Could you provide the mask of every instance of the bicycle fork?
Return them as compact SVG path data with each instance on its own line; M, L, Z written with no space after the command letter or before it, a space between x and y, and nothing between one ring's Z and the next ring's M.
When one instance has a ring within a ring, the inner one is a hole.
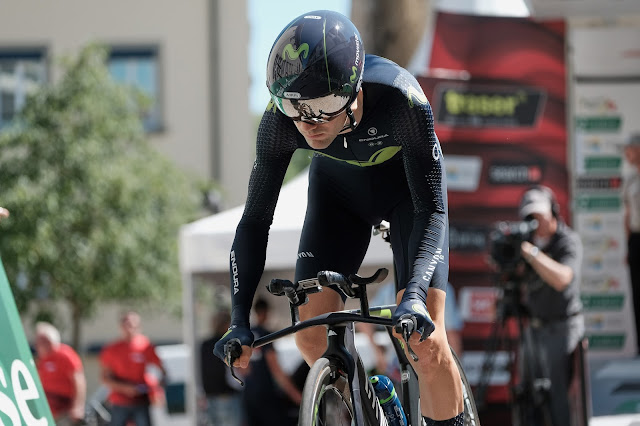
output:
M328 326L328 345L327 350L323 356L330 359L339 360L334 365L342 366L347 374L349 389L353 405L355 425L360 426L365 426L365 417L370 423L384 426L388 425L386 418L374 391L373 386L368 379L364 366L355 346L354 339L354 323L348 325Z

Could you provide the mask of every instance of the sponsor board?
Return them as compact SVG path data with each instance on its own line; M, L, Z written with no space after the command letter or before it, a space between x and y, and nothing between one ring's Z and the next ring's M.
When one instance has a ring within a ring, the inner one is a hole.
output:
M517 85L511 86L473 84L473 83L458 84L452 83L443 83L436 86L434 99L438 106L434 119L440 124L455 127L532 127L537 123L546 99L546 93L540 88L529 87Z
M586 312L593 311L621 311L624 305L626 297L624 293L591 294L583 293L581 296L583 307Z
M583 160L584 164L583 169L586 174L595 173L614 173L619 174L622 169L622 157L618 155L606 156L596 156L586 155Z
M580 286L582 292L591 293L621 292L623 289L622 285L627 281L626 275L622 276L623 271L622 268L618 268L617 274L613 271L607 271L601 274L583 274Z
M461 313L465 322L484 323L490 323L496 320L496 305L499 295L499 289L490 287L474 287L466 286L460 290L459 295Z
M617 132L621 129L622 119L620 116L592 116L588 117L576 117L576 128L578 131L589 132Z
M583 155L620 155L625 141L617 135L604 134L579 133L575 135L576 144L576 148L578 156Z
M605 333L587 332L586 334L588 338L590 351L613 350L619 351L625 347L626 337L627 337L625 333Z
M606 234L609 235L624 236L623 217L621 211L614 211L612 212L580 212L575 215L576 230L580 232L581 235L597 235L601 236Z
M444 157L445 168L447 179L447 190L452 191L471 192L477 190L479 184L482 167L482 161L481 157L475 156L453 155L448 155Z
M585 176L581 176L576 179L576 189L581 190L596 190L617 191L621 190L622 186L622 177L620 176L597 177Z
M485 252L487 248L487 238L490 228L486 226L464 224L462 223L450 223L449 232L449 246L451 251L468 252Z
M601 313L593 313L585 314L585 326L593 332L608 331L614 331L619 332L627 326L626 319L626 314L620 313Z
M613 195L591 194L580 194L576 197L575 206L578 211L585 212L621 212L622 200L620 196L615 194Z
M0 424L40 426L55 425L42 387L14 300L4 269L0 261L0 324L3 324L0 328L0 357Z
M581 237L583 245L585 256L593 256L598 255L615 259L619 261L623 260L624 248L626 241L619 236L613 235L585 235Z
M544 165L543 163L516 163L494 162L489 165L488 174L489 183L496 185L528 185L537 184L542 181Z

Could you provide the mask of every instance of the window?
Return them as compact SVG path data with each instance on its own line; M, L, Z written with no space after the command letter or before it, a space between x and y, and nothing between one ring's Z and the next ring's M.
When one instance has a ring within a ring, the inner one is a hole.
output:
M156 48L123 48L113 47L111 51L108 64L109 70L113 78L117 81L124 84L133 86L139 89L151 99L151 106L144 116L144 129L149 132L160 131L162 127L162 121L160 103L158 53Z
M24 105L27 95L32 92L46 81L46 70L45 53L44 49L4 49L0 48L0 129L8 125L13 119L15 115Z

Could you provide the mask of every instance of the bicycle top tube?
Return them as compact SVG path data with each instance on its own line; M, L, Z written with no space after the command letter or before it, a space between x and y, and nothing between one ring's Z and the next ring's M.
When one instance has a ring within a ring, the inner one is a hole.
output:
M325 313L309 319L273 332L255 340L252 347L256 348L272 342L278 339L289 335L310 327L322 325L333 325L344 324L352 322L370 323L388 327L392 326L391 314L395 311L396 304L373 307L369 309L370 315L377 315L375 316L364 316L359 309Z

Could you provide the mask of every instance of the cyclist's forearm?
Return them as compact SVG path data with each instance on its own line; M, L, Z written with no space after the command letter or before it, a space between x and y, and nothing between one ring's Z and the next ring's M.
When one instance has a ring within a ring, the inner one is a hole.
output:
M232 324L237 324L249 325L250 310L255 293L264 268L269 227L269 223L262 223L249 220L243 217L237 229L235 238L230 255L230 288L232 300Z
M446 242L447 219L444 213L435 212L430 214L421 214L416 216L410 241L410 255L414 260L413 272L407 287L407 292L417 292L420 298L426 298L426 289L437 281L440 286L439 280L447 280L448 262L448 246Z

